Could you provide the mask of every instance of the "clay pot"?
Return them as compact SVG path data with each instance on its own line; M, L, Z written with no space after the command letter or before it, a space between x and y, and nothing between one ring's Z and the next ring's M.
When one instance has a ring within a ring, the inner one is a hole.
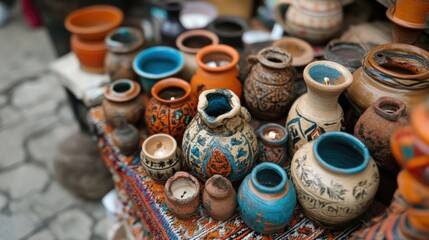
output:
M186 30L181 23L179 18L181 9L182 9L182 5L181 1L174 0L170 0L165 2L161 5L163 9L167 12L167 17L161 25L161 35L163 44L168 46L175 47L176 39L178 36Z
M286 143L288 139L288 134L285 128L278 124L272 123L268 123L261 126L256 132L258 136L259 150L259 162L271 162L279 164L281 166L288 165L287 162L288 157L287 154L287 147Z
M351 73L343 66L337 63L328 61L315 61L306 66L303 73L304 79L307 86L307 93L298 98L293 104L289 112L286 123L286 128L289 133L288 151L291 156L302 146L306 143L315 139L326 132L339 131L344 128L343 117L344 113L342 108L338 102L339 95L351 85L353 80Z
M247 60L251 70L244 83L244 98L246 102L246 105L253 116L262 119L269 120L282 118L286 113L293 97L294 89L294 72L290 65L293 58L283 49L275 47L269 47L261 50L256 56L254 55L249 56Z
M239 74L237 66L239 59L239 53L233 48L226 45L211 45L203 48L196 54L196 60L199 67L194 75L191 79L191 86L192 90L198 97L204 90L222 88L232 90L240 99L242 92L242 85L238 78Z
M362 64L362 60L365 55L366 51L364 47L360 44L356 43L346 42L332 41L325 47L324 54L324 59L331 61L336 62L344 66L352 73L356 71Z
M206 181L202 197L202 201L204 209L208 215L214 219L221 221L229 220L234 214L236 210L237 206L237 202L236 193L230 181L224 177L220 175L214 175Z
M266 162L258 165L254 168L250 174L246 176L239 188L238 193L238 202L240 215L243 221L252 229L257 232L265 234L281 233L289 223L292 217L296 204L296 199L295 190L284 169L273 163Z
M279 47L285 49L292 57L292 61L291 65L295 67L298 67L306 65L311 62L314 58L314 52L312 46L305 41L298 38L290 37L284 37L272 43L272 46L277 47Z
M207 27L210 22L218 16L218 12L216 6L207 2L193 1L188 1L184 3L183 8L180 13L180 21L183 26L188 30L197 29L201 29Z
M124 154L125 155L131 155L135 153L139 147L140 141L139 133L137 129L133 125L129 124L124 120L126 119L119 119L121 120L117 120L114 122L119 122L119 125L113 130L112 134L112 138L113 144L119 148L120 152Z
M108 49L108 53L106 57L105 62L106 71L112 81L123 79L128 79L137 80L137 76L132 67L132 63L135 57L143 46L143 36L141 31L135 28L129 27L121 27L110 33L106 38L105 43Z
M107 52L107 47L103 41L87 41L79 39L74 33L71 37L71 43L70 41L72 51L76 54L80 64L80 68L84 71L92 73L104 73L105 69L105 59Z
M198 209L200 202L200 185L197 179L188 173L180 171L174 174L171 178L169 178L165 185L164 190L166 198L166 204L168 208L176 217L181 218L187 218L193 215Z
M291 177L297 192L299 202L305 215L310 219L323 227L330 229L341 229L351 224L359 218L367 210L375 196L379 183L379 173L376 164L369 154L369 151L363 143L352 135L340 132L330 132L324 134L314 141L307 143L296 152L291 163Z
M252 168L257 158L258 152L257 137L253 129L249 124L250 119L250 115L244 107L241 107L239 98L231 91L226 89L205 90L199 97L198 106L198 113L189 125L184 134L183 142L182 146L184 158L189 168L190 172L203 181L218 173L233 182L241 180Z
M208 30L216 34L219 38L221 43L232 46L236 48L240 48L243 47L242 36L248 27L248 26L244 19L236 16L219 16L208 25Z
M219 12L220 17L221 16L230 15L238 16L245 19L248 19L252 17L252 12L254 4L254 0L229 1L227 0L210 0L208 1L215 5Z
M353 75L354 80L347 92L350 102L354 107L355 115L359 116L362 112L377 101L381 96L388 96L397 99L405 103L408 109L423 101L425 97L429 94L429 67L426 62L429 62L429 53L420 48L405 44L385 44L376 47L369 51L363 61L363 66L356 71Z
M140 94L140 88L139 84L133 81L124 79L113 82L109 85L104 94L104 98L102 104L106 122L114 127L118 126L119 123L114 120L118 118L123 118L129 123L133 124L138 127L144 108L142 97Z
M182 75L186 81L190 81L191 77L195 74L196 70L198 67L197 63L195 59L196 54L204 47L210 45L215 45L219 44L219 39L214 33L204 30L193 30L182 33L176 40L177 47L183 55L185 60L185 64L182 73Z
M145 119L150 134L161 133L165 133L170 135L175 138L178 143L182 143L183 134L193 118L197 113L197 100L193 93L191 93L191 87L186 81L176 78L167 78L156 83L152 89L152 97L146 107Z
M181 156L180 151L177 146L177 143L174 138L169 135L165 134L154 134L149 137L143 142L141 151L140 156L142 164L147 174L151 178L156 181L166 181L181 169Z

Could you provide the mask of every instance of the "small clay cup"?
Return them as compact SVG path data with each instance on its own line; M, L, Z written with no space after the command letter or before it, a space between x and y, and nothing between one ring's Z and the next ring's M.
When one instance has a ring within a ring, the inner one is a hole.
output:
M285 49L288 53L292 55L292 66L297 67L303 66L307 64L313 60L314 58L314 53L313 49L311 45L305 41L298 38L292 37L284 37L272 43L272 46L279 47Z
M81 39L77 37L74 33L71 37L71 49L76 55L79 61L81 69L86 72L95 73L102 73L105 71L105 67L104 63L107 52L107 47L103 41L86 41Z
M227 220L233 216L236 210L237 206L237 202L236 193L230 181L226 178L221 175L216 174L210 178L206 181L204 190L202 198L203 207L207 214L211 216L214 219L221 221Z

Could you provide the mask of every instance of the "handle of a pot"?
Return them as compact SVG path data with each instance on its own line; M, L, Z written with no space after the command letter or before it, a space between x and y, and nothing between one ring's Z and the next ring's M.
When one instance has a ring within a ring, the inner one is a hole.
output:
M274 10L276 22L282 26L285 31L288 28L286 24L286 22L285 13L284 13L281 11L283 6L291 5L292 4L294 0L278 0L278 1L275 6Z
M253 55L249 55L246 59L247 65L247 70L250 71L252 69L255 64L257 64L258 60L256 55L252 54Z

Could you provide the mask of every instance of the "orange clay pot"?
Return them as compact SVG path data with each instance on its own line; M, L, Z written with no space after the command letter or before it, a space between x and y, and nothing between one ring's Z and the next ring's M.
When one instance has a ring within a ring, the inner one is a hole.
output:
M88 41L82 40L73 34L71 37L71 47L72 51L77 55L75 56L79 59L81 69L87 72L96 73L103 73L105 69L105 57L107 53L107 48L104 41Z
M232 91L240 98L242 94L242 85L238 78L239 74L237 66L239 59L239 53L233 48L226 45L211 45L203 48L196 54L196 60L199 67L191 80L191 84L192 92L196 93L197 97L205 90L222 88L220 89L228 89Z

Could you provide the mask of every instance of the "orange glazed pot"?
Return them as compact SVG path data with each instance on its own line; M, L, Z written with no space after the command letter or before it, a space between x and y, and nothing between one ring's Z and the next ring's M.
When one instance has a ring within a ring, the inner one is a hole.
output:
M203 48L196 54L196 60L199 68L197 69L195 74L192 78L190 83L191 83L192 92L196 93L197 98L204 90L215 89L228 89L232 91L240 98L242 94L242 85L238 78L239 74L237 66L239 59L239 53L233 48L226 45L211 45Z
M107 52L107 48L104 41L86 41L79 39L74 33L71 37L71 49L76 55L80 63L80 67L86 72L99 73L103 73L105 69L105 59Z

